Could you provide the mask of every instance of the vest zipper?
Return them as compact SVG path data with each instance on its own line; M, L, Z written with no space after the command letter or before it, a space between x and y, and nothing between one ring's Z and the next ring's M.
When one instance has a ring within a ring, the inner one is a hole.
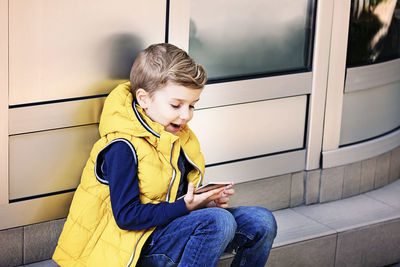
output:
M203 178L203 174L199 167L194 163L190 160L190 159L186 154L184 150L182 149L183 152L186 158L189 162L191 164L198 170L201 176L201 177L196 187L197 188L201 185Z
M166 199L167 203L169 201L171 188L176 176L176 170L172 163L172 156L174 144L172 144L171 148L171 152L170 163L173 169L173 175L170 183L169 186ZM137 246L140 240L147 231L147 229L139 238L135 245L134 250L127 266L128 267L132 264L134 257Z
M166 201L169 202L171 188L176 176L176 170L174 166L173 167L172 159L172 155L174 146L174 142L171 147L171 150L170 163L173 169L173 173L171 181L169 185L168 192L167 191Z
M172 156L174 145L173 143L171 147L171 152L170 163L173 169L173 174L168 190L166 200L168 202L170 197L170 193L172 186L173 183L176 177L176 170L172 163ZM140 240L147 231L147 229L139 238L135 245L132 255L127 266L128 267L132 264L137 246ZM201 172L198 167L194 164L188 159L188 161L192 164ZM188 157L185 154L186 158Z
M134 257L137 246L139 242L143 236L147 231L147 229L146 229L139 238L135 245L132 255L127 265L127 267L128 267L132 264Z

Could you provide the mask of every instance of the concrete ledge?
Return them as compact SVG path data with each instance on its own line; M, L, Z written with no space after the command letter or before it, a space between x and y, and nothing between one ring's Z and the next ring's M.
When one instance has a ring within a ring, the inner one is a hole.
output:
M391 184L368 193L345 199L331 202L281 210L274 212L278 225L278 234L266 266L384 266L400 262L400 180ZM228 266L233 259L233 255L224 255L217 267Z

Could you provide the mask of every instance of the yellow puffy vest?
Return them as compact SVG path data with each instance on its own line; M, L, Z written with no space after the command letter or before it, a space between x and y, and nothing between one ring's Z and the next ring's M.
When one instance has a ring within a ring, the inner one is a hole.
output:
M183 127L177 136L165 131L163 126L149 119L139 105L133 105L133 97L129 89L129 83L124 83L115 88L106 99L99 124L100 138L94 145L82 174L81 182L75 193L67 219L57 245L53 258L60 266L135 266L139 258L141 250L145 242L155 228L143 230L131 231L123 230L118 227L113 216L108 185L102 182L96 173L96 160L99 153L112 142L118 139L123 139L131 143L137 155L140 198L142 203L159 203L163 201L175 202L181 174L177 165L181 147L190 163L195 167L188 175L188 181L193 182L197 188L201 183L204 170L204 159L200 151L198 140L188 126Z

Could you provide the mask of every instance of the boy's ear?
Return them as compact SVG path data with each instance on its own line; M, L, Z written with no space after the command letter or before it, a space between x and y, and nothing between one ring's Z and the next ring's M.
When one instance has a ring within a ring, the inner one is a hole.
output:
M144 109L146 109L148 105L150 98L150 96L148 92L141 88L140 87L137 91L136 89L136 99L139 105Z

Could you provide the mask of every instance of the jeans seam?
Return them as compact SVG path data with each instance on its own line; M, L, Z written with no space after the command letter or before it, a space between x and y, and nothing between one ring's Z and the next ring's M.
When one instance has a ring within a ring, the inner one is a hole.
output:
M200 249L199 248L196 252L194 259L194 261L192 262L196 263L197 261L197 260L199 253ZM206 239L202 238L201 241L200 245L198 247L204 246L203 245L203 244L205 240Z
M175 265L179 264L175 262L167 255L162 253L156 253L154 254L150 254L141 256L139 257L146 258L150 258L154 256L164 256L166 258Z
M246 257L242 257L242 259L240 263L240 266L246 266Z
M155 244L155 243L160 241L161 240L165 239L171 236L176 236L176 233L172 233L168 234L164 234L160 235L155 239L157 240L154 240L154 235L151 239L150 243L148 244L149 248L152 248ZM191 227L186 227L186 228L182 228L184 229L188 228L189 229L193 228Z
M252 241L253 241L255 236L254 235L250 235L245 232L237 231L236 234L240 234L243 235L248 239Z

